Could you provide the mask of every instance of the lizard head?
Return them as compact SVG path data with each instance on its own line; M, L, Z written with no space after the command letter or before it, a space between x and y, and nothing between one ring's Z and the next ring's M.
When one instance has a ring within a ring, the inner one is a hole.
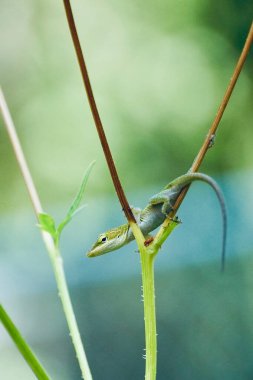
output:
M124 245L126 241L129 226L130 225L126 224L110 230L99 235L99 236L97 240L91 248L89 252L87 254L88 257L95 257L118 249Z

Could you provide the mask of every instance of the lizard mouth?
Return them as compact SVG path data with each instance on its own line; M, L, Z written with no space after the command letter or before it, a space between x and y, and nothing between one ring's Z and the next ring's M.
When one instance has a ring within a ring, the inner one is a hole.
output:
M90 258L95 257L98 255L99 254L97 254L93 251L92 250L88 252L87 251L86 256Z
M101 245L100 243L99 245L96 243L92 246L89 252L87 252L86 256L90 258L102 255L109 252L114 250L116 249L118 249L113 247L113 242L108 242Z
M106 253L105 248L104 250L105 246L101 247L102 246L96 246L98 245L94 244L91 249L91 250L86 253L86 256L91 258L94 257L101 255L105 253Z

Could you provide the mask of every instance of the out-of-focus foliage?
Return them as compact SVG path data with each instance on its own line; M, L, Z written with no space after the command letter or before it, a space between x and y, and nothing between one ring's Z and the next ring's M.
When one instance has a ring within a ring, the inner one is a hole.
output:
M188 2L168 1L141 1L92 0L73 3L79 31L100 112L123 183L129 190L156 183L165 183L188 169L214 116L231 74L250 24L250 1L224 1L216 3L209 0ZM102 154L86 98L61 2L21 0L11 2L4 0L1 9L1 81L37 184L44 199L54 201L70 195L81 177L81 173L91 159L96 159L98 164L89 188L93 194L112 190L111 182ZM228 171L250 167L252 159L252 87L251 66L248 61L241 76L221 126L214 152L210 152L203 169L209 172ZM20 207L25 198L24 192L8 190L23 187L5 134L1 128L0 152L1 172L4 178L1 182L1 209Z
M87 183L85 198L90 205L73 222L62 237L61 247L78 321L95 379L141 379L144 375L144 362L141 358L144 341L139 260L134 243L120 251L92 260L83 257L98 233L123 221L89 109L66 21L62 1L36 0L2 0L0 16L1 58L1 84L5 93L30 167L45 209L60 220L79 185L84 170L94 158L98 162ZM143 207L150 196L175 177L187 171L213 119L243 45L252 17L252 0L226 0L218 1L204 0L181 1L171 0L74 0L73 7L96 99L123 185L137 206ZM228 262L225 274L221 277L218 267L220 221L216 199L212 201L205 192L190 191L179 213L184 222L174 233L157 258L156 275L156 293L158 324L158 380L223 379L235 380L252 378L253 305L252 300L252 257L245 257L252 249L252 143L253 139L252 118L252 51L241 75L221 124L214 148L209 151L201 170L221 175L228 208ZM0 298L24 335L55 379L80 379L80 374L57 295L51 269L39 236L26 191L5 132L0 123L0 209L3 213L0 222ZM0 326L0 375L9 379L33 379L32 375Z

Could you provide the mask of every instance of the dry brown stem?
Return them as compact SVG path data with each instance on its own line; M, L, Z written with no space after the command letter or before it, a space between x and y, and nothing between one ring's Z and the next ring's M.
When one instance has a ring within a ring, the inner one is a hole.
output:
M208 150L210 143L215 135L216 132L222 117L230 98L236 83L241 71L244 64L252 43L253 39L253 23L252 23L249 31L243 48L240 56L236 65L228 86L224 95L221 102L216 115L213 122L203 143L195 159L194 160L190 170L192 172L197 172ZM182 202L190 186L185 187L179 196L175 204L173 212L171 212L170 217L174 217L176 213Z
M64 5L69 26L73 42L78 60L83 80L89 103L99 137L113 182L116 191L123 210L129 222L133 222L136 223L134 216L128 202L121 184L114 162L107 139L104 130L98 110L93 93L84 57L77 32L70 3L70 0L64 0Z

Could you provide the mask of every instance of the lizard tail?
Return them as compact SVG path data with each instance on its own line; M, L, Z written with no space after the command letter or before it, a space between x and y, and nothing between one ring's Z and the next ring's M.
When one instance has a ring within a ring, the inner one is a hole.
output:
M188 173L186 174L181 176L177 178L168 185L167 188L170 188L174 186L181 186L181 189L194 181L200 181L205 182L211 186L215 192L219 201L221 209L222 214L223 226L222 253L221 258L221 270L224 271L225 265L226 244L227 236L227 215L224 197L222 192L216 181L214 179L207 175L202 173Z

